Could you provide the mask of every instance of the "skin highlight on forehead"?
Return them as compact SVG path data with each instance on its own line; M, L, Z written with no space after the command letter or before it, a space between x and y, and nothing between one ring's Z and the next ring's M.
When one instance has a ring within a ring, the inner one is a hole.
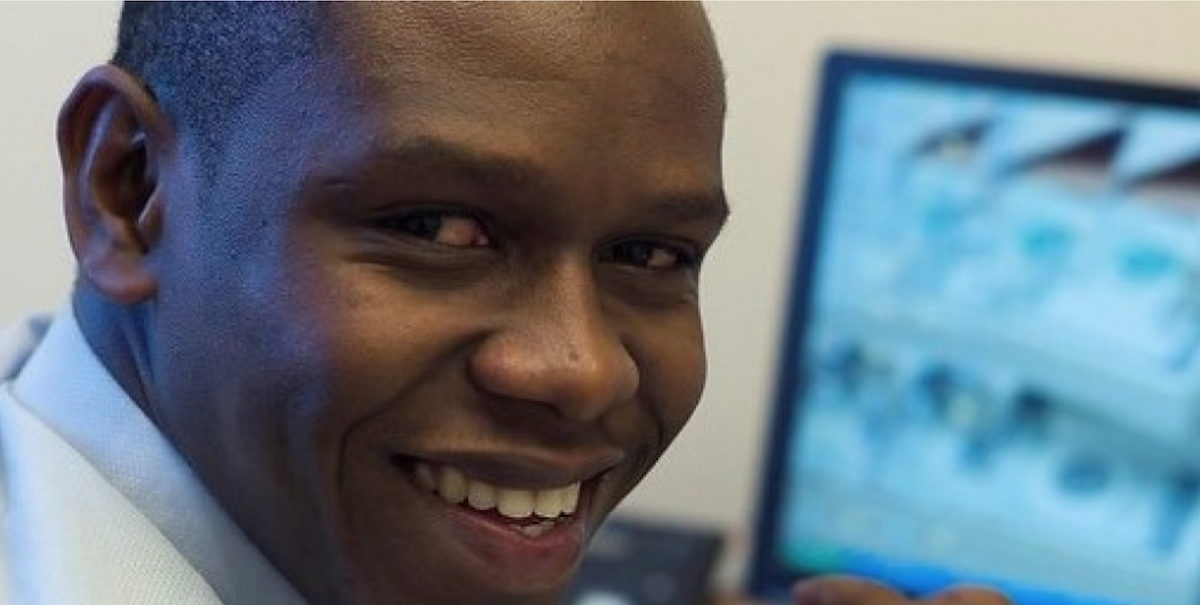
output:
M448 69L466 77L501 78L513 80L578 82L582 72L635 68L640 75L655 80L669 79L671 87L691 89L689 96L715 105L711 111L724 111L723 74L707 20L699 4L683 2L547 2L543 3L483 2L419 3L346 3L330 9L328 34L338 53L368 74L370 65L403 63L415 78L442 77Z

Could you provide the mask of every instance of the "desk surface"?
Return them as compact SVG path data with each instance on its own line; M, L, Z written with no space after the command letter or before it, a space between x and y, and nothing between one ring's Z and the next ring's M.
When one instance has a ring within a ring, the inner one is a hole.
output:
M715 596L711 604L712 605L764 605L741 595L730 593L723 593Z

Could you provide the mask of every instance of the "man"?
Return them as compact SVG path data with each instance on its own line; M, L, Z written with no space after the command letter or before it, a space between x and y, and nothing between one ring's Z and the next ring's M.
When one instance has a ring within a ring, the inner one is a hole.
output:
M455 604L553 603L562 595L591 532L651 467L685 423L700 396L705 370L697 298L699 264L726 217L719 162L724 103L719 62L701 9L686 4L152 4L127 5L114 62L86 73L62 109L59 130L67 227L79 270L70 308L48 325L34 321L11 330L1 346L0 440L5 498L3 587L10 603L352 603ZM903 602L895 593L846 578L802 587L798 603Z

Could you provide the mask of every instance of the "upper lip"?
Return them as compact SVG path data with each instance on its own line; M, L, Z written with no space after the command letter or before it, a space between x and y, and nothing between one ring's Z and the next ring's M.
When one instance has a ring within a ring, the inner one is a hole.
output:
M472 478L493 484L512 488L536 490L560 488L575 483L582 483L620 464L625 458L625 454L614 448L588 453L567 453L468 451L443 452L418 455L402 455L408 458L431 464L451 467Z

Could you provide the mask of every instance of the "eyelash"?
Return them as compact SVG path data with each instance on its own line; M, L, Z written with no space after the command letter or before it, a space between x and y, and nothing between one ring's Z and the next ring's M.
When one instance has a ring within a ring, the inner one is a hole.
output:
M402 233L408 236L427 241L433 244L453 248L465 248L488 247L493 244L491 236L483 220L467 212L448 210L423 210L384 218L379 221L380 225L388 230ZM448 234L451 239L458 237L462 243L436 241L448 228L447 221L457 221L450 225L459 227L458 231L453 231ZM473 224L475 233L463 232L462 227L468 222Z
M493 246L494 242L484 220L469 212L454 210L439 210L433 209L406 213L381 219L379 223L383 228L448 248L472 248ZM702 258L700 254L687 245L665 243L649 239L627 239L611 244L601 260L629 265L650 271L685 271L697 268ZM446 227L446 221L470 221L476 229L476 234L458 235L472 239L461 243L437 242L438 237ZM664 260L664 255L670 264L666 266L654 266Z
M615 262L624 262L651 271L673 271L694 269L699 265L701 258L699 254L685 246L668 244L647 240L625 240L612 245L606 259ZM674 259L670 266L653 266L656 261L656 254L664 253Z

